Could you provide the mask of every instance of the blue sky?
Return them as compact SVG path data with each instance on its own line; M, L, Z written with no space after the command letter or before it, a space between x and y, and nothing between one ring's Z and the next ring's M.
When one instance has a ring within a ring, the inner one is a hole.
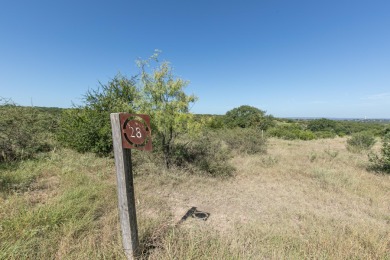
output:
M82 97L88 89L96 89L99 81L105 84L119 72L129 76L136 74L135 59L149 57L155 49L162 50L161 59L170 61L175 69L175 74L191 82L186 91L200 97L191 110L195 113L224 114L228 110L241 105L255 106L277 117L319 117L390 118L390 1L354 1L310 0L305 1L279 0L217 1L153 0L102 1L46 0L26 1L15 0L0 2L0 97L9 98L21 105L71 107L72 103L81 104Z

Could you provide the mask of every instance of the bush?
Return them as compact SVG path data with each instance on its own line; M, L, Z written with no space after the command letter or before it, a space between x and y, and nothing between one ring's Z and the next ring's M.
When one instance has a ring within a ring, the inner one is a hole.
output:
M226 129L217 131L217 138L219 138L227 144L229 149L238 153L257 154L261 154L266 153L267 147L267 142L265 136L264 138L265 133L258 129L250 128L237 128L233 129Z
M53 146L52 134L56 128L57 123L56 118L48 113L42 111L38 108L32 107L21 107L8 100L0 99L1 104L0 109L0 162L8 162L26 159L34 157L39 152L49 151Z
M383 130L384 125L381 123L374 122L368 121L353 121L348 120L344 121L337 121L336 124L335 132L340 136L350 135L355 133L362 132L370 132L375 136L381 136L381 134Z
M234 173L235 169L229 162L231 155L230 150L226 144L221 140L215 132L204 132L201 136L188 143L181 142L175 145L173 157L173 163L177 166L184 167L193 172L203 172L215 177L225 177L230 176Z
M237 108L235 108L227 112L224 117L225 125L230 128L240 127L241 128L256 128L264 130L268 129L270 127L274 126L274 119L272 115L265 115L266 112L255 107L244 105Z
M296 124L289 124L291 123L287 124L279 125L268 130L267 133L270 136L279 138L287 140L293 140L297 139L302 140L311 140L316 139L316 135L311 131L303 129L300 125Z
M221 129L225 127L224 122L224 116L218 115L195 115L196 119L198 122L202 122L202 118L205 123L204 124L205 127L212 129Z
M371 166L370 168L376 171L381 172L390 173L390 134L386 134L383 138L383 142L381 150L381 156L380 156L376 154L369 154L369 161L371 162Z
M179 136L197 129L197 124L193 119L193 115L189 112L190 104L196 101L196 96L187 94L183 91L189 82L175 76L169 62L158 63L158 50L147 60L138 60L137 64L140 70L139 75L131 78L119 75L106 84L100 84L100 89L87 92L84 99L84 105L65 112L62 118L58 138L61 143L80 152L93 152L100 155L109 155L112 151L112 143L110 119L110 114L120 112L146 114L150 115L154 148L164 155L165 165L169 169L175 139ZM156 68L149 69L153 60L157 62Z
M235 108L227 112L226 113L224 119L225 117L225 123L228 127L232 128L237 127L245 128L250 127L257 127L260 123L266 112L254 107L246 105L244 105L237 108Z
M112 149L112 138L110 122L110 116L108 111L99 111L86 108L76 108L65 110L63 113L57 138L64 146L72 148L79 152L93 152L99 155L107 155L111 153Z
M175 139L181 135L188 133L197 128L193 115L189 113L190 107L198 98L194 95L187 95L184 90L189 82L174 75L172 67L169 62L165 62L159 63L157 57L160 51L156 51L154 55L147 60L138 60L137 64L140 69L140 79L138 93L138 98L136 101L136 108L140 112L150 115L152 120L151 125L153 130L154 136L157 136L159 140L158 144L161 145L166 168L170 167L174 147L175 143ZM155 68L151 71L147 69L153 60L157 63Z
M351 138L347 140L347 149L350 151L355 152L359 152L365 150L369 150L375 143L375 139L370 132L360 132L358 133L353 134Z
M235 169L229 162L229 160L232 156L234 151L235 153L254 154L261 154L266 153L267 144L266 140L262 135L261 131L250 128L238 128L234 129L227 129L214 131L209 129L204 131L204 132L190 142L185 142L188 138L184 139L175 145L175 150L173 162L177 166L186 168L195 172L197 171L204 172L216 177L223 177L230 176L234 173Z
M337 136L335 132L331 131L317 131L319 132L315 132L315 136L320 139L333 138L335 138Z
M84 98L85 105L64 111L60 122L58 134L58 140L65 146L74 149L79 152L93 152L99 155L109 155L112 151L112 138L110 120L110 113L119 112L132 112L134 107L133 103L136 96L135 79L129 79L120 75L118 75L107 84L100 84L100 89L93 91L88 91Z
M310 120L307 127L310 130L314 132L325 131L332 132L330 131L335 131L336 125L336 121L323 118L320 119Z

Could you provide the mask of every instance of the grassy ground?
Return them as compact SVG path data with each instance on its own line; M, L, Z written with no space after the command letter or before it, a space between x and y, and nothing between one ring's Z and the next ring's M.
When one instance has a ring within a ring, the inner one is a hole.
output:
M338 259L350 258L363 259L390 259L390 176L371 173L366 170L367 155L348 152L345 147L346 139L336 139L307 141L285 141L271 138L267 155L236 155L232 160L238 171L235 177L226 179L192 176L178 170L168 172L157 168L150 172L144 171L135 177L136 201L142 257L146 259L300 259L305 258ZM69 150L60 150L46 155L35 161L23 162L17 165L0 168L0 259L123 259L116 202L116 189L113 160L96 157L90 154L81 155ZM207 221L190 218L179 224L180 220L192 206L211 214Z

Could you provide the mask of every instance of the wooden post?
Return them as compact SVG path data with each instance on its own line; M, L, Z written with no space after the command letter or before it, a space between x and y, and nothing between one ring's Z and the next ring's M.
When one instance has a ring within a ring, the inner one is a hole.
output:
M119 113L112 113L110 116L112 129L113 145L115 160L117 180L119 214L122 232L122 242L125 253L128 259L134 259L138 252L138 231L137 226L135 202L133 180L131 157L131 149L124 149L122 143L122 134Z

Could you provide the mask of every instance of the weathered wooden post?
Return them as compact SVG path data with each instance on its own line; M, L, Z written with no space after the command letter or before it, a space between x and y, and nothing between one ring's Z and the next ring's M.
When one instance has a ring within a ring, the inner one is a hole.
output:
M150 122L149 116L124 113L112 113L110 116L112 129L113 145L115 160L118 191L118 204L122 235L123 248L128 259L134 259L138 253L138 234L134 192L131 153L131 149L136 149L150 151L152 150L152 146Z

